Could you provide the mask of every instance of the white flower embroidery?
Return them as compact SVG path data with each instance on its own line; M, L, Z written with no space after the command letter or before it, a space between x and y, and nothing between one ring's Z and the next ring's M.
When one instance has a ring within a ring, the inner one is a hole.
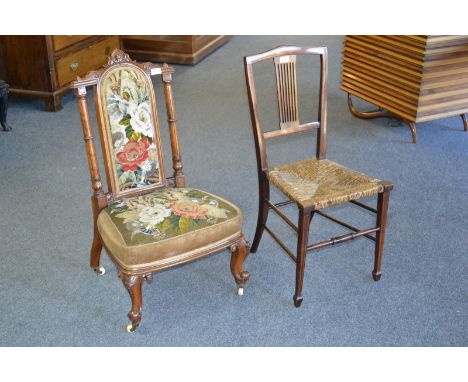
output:
M153 133L152 128L153 128L152 119L151 109L147 101L141 103L137 108L130 113L131 117L131 121L130 122L132 127L135 131L143 134L150 137L153 137Z
M111 125L118 125L121 121L124 116L132 113L136 109L136 105L132 102L126 100L118 94L111 94L107 100L107 106L109 114L109 117Z
M149 226L153 226L163 222L165 218L171 216L171 210L161 205L154 205L156 206L144 208L139 214L139 221L148 225Z

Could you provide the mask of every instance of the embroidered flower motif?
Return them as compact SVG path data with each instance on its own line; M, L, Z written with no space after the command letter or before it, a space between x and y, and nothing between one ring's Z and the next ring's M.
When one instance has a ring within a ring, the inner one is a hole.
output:
M121 191L134 188L145 187L152 184L161 183L160 151L158 150L152 114L152 109L149 99L148 82L144 74L139 71L128 68L119 68L110 72L103 82L105 94L109 125L111 135L116 176Z
M171 215L171 210L167 208L162 205L155 205L152 207L148 207L143 209L139 214L139 221L148 225L154 226L164 221L165 218Z
M122 166L122 171L136 171L139 166L148 159L148 153L149 143L148 139L145 137L138 142L134 141L130 141L126 143L122 151L116 154L117 159Z
M136 109L135 103L129 101L117 94L110 94L107 100L107 106L109 114L109 117L111 125L115 126L115 125L119 126L120 122L125 115L130 114Z
M152 117L150 105L146 102L142 102L144 103L139 104L135 110L131 114L130 112L131 118L130 123L135 132L138 132L148 136L153 136L152 129L153 128L152 121Z
M196 220L205 219L208 211L209 210L198 204L186 199L183 199L170 204L170 209L171 207L173 213L178 216Z

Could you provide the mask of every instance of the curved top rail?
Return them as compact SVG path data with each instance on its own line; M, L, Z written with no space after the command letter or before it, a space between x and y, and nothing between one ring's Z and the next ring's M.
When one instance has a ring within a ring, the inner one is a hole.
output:
M265 52L250 56L245 56L245 61L247 64L251 64L273 58L280 56L289 55L305 55L309 54L322 55L327 55L327 47L309 47L287 46L280 46Z

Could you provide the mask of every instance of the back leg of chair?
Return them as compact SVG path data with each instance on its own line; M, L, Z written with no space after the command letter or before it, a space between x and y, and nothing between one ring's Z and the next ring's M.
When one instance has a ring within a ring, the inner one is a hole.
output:
M94 231L94 236L91 248L90 259L90 265L91 267L97 274L102 275L105 273L105 268L101 266L100 265L100 257L102 250L103 245L102 241L98 231L97 233L97 227Z
M269 209L268 202L270 197L269 182L263 174L259 181L259 205L257 225L255 234L253 242L250 251L251 253L255 253L257 251L264 229L268 217Z
M379 281L381 277L381 267L384 244L386 226L387 220L387 216L389 197L390 191L385 191L378 194L377 213L377 219L376 226L380 228L380 230L376 232L375 257L374 264L374 269L372 274L374 281Z
M297 308L301 306L303 300L302 295L302 290L304 274L306 255L306 251L308 243L309 229L310 225L314 212L310 212L306 213L301 208L299 211L298 238L297 245L296 270L296 283L295 294L293 298L295 307Z
M102 250L103 246L102 241L97 225L97 218L101 210L106 203L104 198L95 198L93 195L92 199L93 217L94 223L93 240L90 253L90 265L94 272L102 276L105 272L105 268L100 265L100 257Z

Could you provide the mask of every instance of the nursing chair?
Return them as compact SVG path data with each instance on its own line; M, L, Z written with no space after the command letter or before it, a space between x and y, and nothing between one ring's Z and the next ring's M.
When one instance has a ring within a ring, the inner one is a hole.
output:
M242 232L243 216L238 207L222 198L205 191L186 187L178 139L172 87L172 76L174 69L165 64L161 67L151 63L140 64L130 60L129 56L120 50L115 50L109 58L106 66L72 82L71 86L77 95L93 191L91 199L94 225L94 236L91 247L90 266L99 274L104 274L105 270L100 264L101 251L103 247L117 268L119 276L130 295L131 309L128 315L131 322L126 329L131 333L140 325L142 302L142 281L151 282L153 272L188 262L228 248L231 252L230 268L241 295L250 274L243 269L243 263L250 250ZM162 152L156 100L151 75L161 76L163 84L172 154L173 176L166 178ZM93 137L87 99L87 87L94 87L94 101L107 180L108 192L103 189Z
M251 249L252 254L257 251L263 232L267 231L296 264L296 285L293 300L296 307L300 306L303 300L302 289L306 256L307 252L349 241L361 237L365 237L375 242L375 259L372 274L374 281L381 279L381 266L389 198L389 194L393 187L391 183L372 178L352 170L326 159L327 105L327 49L323 47L308 47L282 46L260 54L245 57L244 61L247 90L256 150L259 188L259 206L257 226ZM299 119L298 96L296 74L296 57L306 55L320 57L320 87L318 111L318 120L310 123L301 123ZM279 129L263 133L254 81L253 64L272 59L275 69L279 119ZM269 167L266 149L266 140L316 130L317 136L315 157L274 167ZM344 222L324 212L325 208L339 205L348 202L377 214L375 227L362 230ZM309 245L309 227L315 214L319 215L349 229L351 232ZM294 230L298 237L296 254L291 251L266 224L270 208ZM297 204L299 218L297 227L279 208L290 203ZM271 203L270 198L270 183L279 190L289 199L279 203ZM377 210L356 200L361 198L377 195Z

